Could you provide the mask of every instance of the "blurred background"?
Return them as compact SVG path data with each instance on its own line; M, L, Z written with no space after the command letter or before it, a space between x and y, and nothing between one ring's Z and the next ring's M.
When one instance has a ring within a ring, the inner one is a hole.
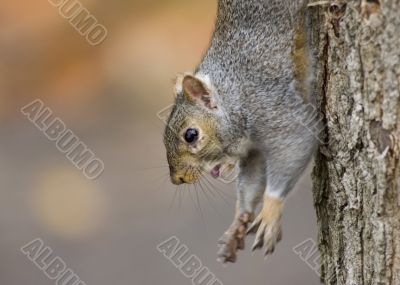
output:
M45 285L54 283L20 252L20 247L37 238L41 238L87 285L131 284L140 285L171 284L192 284L188 279L157 251L157 245L172 236L178 237L225 285L254 284L319 284L318 275L293 252L293 247L310 238L316 240L316 221L312 201L311 184L308 171L288 200L284 216L283 239L273 255L264 260L262 252L251 254L249 249L254 237L248 237L246 250L239 253L238 263L223 266L216 261L217 241L232 221L235 200L234 185L212 181L204 183L204 189L183 186L178 188L170 184L162 139L163 123L156 114L173 102L172 81L177 72L193 70L207 48L213 28L216 12L216 0L117 0L111 1L85 0L81 2L109 32L105 41L93 47L59 13L58 9L45 0L2 0L0 9L0 285ZM21 108L37 98L41 99L105 164L105 172L95 181L88 180L81 171L75 168L46 136L20 112Z

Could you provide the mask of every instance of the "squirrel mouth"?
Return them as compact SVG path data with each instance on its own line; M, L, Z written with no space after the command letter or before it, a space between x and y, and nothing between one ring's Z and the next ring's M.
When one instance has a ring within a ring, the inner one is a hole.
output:
M217 178L221 177L220 176L220 172L221 164L218 164L218 165L214 167L211 171L211 176L216 179Z

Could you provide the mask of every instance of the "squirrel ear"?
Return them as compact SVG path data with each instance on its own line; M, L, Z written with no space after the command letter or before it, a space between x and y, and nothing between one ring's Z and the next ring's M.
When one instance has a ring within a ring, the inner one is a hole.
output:
M194 76L190 75L187 75L183 78L182 83L182 88L185 95L189 100L196 102L210 109L215 109L216 107L215 103L210 93L211 93L210 89L206 86L205 82Z

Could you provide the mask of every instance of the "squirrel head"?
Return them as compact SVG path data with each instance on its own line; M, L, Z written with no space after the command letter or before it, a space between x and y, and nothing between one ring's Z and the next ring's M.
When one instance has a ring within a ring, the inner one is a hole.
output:
M178 77L175 88L176 98L164 132L164 142L166 149L171 179L172 183L178 185L183 183L187 183L191 184L197 182L204 172L210 171L212 176L216 179L220 174L220 170L223 165L227 163L227 157L224 153L224 140L221 131L222 112L216 103L214 91L209 80L200 76L186 74Z

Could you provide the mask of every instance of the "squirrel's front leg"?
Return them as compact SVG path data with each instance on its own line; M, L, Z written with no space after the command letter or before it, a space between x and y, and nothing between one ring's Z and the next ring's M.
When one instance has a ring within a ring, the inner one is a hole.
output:
M237 199L235 216L232 224L219 240L220 249L218 253L218 260L222 262L235 262L237 257L236 251L244 249L246 235L249 224L253 221L255 216L254 212L258 204L262 199L266 184L265 175L265 162L264 157L255 151L250 151L247 156L240 161L239 166L239 174L237 184Z
M251 223L254 219L254 214L250 212L245 212L240 209L240 204L239 199L236 204L236 208L235 215L234 219L231 225L225 232L218 241L218 244L220 248L218 252L218 261L225 263L230 262L234 263L237 258L237 254L236 254L238 250L243 250L244 246L245 238L249 223Z
M253 223L249 229L248 233L256 233L255 241L252 247L253 251L260 248L265 247L265 255L273 252L277 243L282 239L281 220L283 210L284 202L283 198L275 197L269 195L271 194L266 193L262 210Z
M281 225L281 221L284 205L284 200L287 195L294 187L297 181L311 159L315 146L315 138L310 135L309 141L306 140L302 141L293 137L288 136L287 141L280 141L280 147L276 146L272 147L273 151L268 152L266 172L267 185L264 197L264 204L262 210L248 230L248 234L257 232L253 246L253 250L260 249L264 247L266 255L273 252L277 243L281 240L282 236Z

